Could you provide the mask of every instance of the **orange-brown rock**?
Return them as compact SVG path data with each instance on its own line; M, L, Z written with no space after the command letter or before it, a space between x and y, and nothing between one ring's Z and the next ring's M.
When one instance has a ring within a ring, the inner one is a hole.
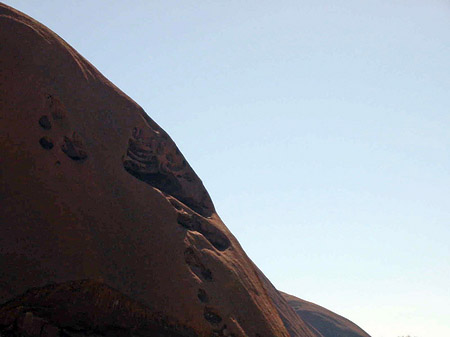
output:
M260 278L258 271L216 213L211 200L202 183L168 135L133 101L106 79L88 62L57 35L27 16L5 5L0 5L0 254L0 333L24 336L138 335L173 336L314 336L306 325L285 303L275 305L269 285Z

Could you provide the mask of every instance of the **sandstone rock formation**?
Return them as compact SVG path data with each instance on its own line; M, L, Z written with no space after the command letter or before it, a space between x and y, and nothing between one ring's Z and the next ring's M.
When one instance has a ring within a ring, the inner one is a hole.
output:
M280 292L287 302L318 337L370 337L368 334L355 324L347 319L328 310L316 304L306 301L285 293Z
M216 213L212 202L201 181L168 135L134 102L98 72L94 67L58 36L31 18L0 3L0 335L5 336L232 336L293 336L312 337L316 335L301 318L297 316L271 284L253 264Z

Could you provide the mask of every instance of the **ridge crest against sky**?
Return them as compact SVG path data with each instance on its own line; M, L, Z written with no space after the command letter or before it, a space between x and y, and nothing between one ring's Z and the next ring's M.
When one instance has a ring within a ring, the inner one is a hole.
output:
M57 33L93 64L109 79L142 106L147 113L171 135L207 188L222 219L239 240L245 250L278 289L321 305L355 322L374 337L419 336L417 337L449 336L450 270L450 174L449 97L450 79L450 6L448 1L282 1L210 1L206 2L138 1L127 3L119 1L36 2L24 1L4 1L41 22Z

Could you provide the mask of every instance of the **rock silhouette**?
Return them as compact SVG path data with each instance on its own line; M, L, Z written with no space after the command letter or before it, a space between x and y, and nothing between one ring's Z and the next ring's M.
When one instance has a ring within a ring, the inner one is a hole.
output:
M318 337L370 337L368 334L355 324L347 319L330 311L316 304L306 301L285 293L280 292L289 304Z
M212 202L202 183L170 137L132 100L111 83L61 38L33 19L5 5L0 3L0 189L0 336L30 337L137 336L247 336L255 337L290 336L312 337L318 335L290 307L251 261L216 213Z

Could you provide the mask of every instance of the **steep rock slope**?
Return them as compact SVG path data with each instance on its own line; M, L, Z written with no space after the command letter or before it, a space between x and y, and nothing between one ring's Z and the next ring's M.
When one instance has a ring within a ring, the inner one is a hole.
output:
M370 337L368 334L355 324L349 320L333 312L313 303L306 301L285 293L278 292L284 297L288 303L302 319L318 337Z
M25 15L0 3L0 334L19 336L151 335L158 336L315 336L278 295L275 303L271 296L278 293L270 288L216 213L211 200L202 183L168 135L133 101L106 79L89 63L53 32Z

